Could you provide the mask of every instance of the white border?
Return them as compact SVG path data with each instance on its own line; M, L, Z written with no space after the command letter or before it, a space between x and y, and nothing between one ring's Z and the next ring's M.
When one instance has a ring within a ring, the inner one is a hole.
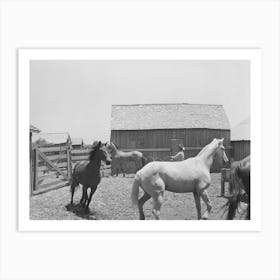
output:
M19 194L18 217L18 230L21 231L261 231L262 227L262 156L262 118L262 94L261 49L18 49L18 86L19 108L18 120L19 126L19 153L18 168L19 176L18 180L19 184L18 189ZM251 159L252 163L251 180L251 185L254 186L251 193L251 220L218 221L214 220L208 221L130 221L87 221L83 220L75 221L52 221L38 221L29 219L29 173L29 122L29 90L30 60L249 60L251 67L251 82L250 86L251 92Z

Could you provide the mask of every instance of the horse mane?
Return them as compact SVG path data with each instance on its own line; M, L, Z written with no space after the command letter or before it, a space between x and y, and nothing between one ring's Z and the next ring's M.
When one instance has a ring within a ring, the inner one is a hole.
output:
M210 144L208 144L201 150L200 151L198 154L198 157L200 155L207 149Z
M118 145L114 142L112 140L112 143L116 148L118 151L119 149Z
M96 153L97 147L98 146L95 147L90 151L89 156L89 161L92 161L94 158Z
M210 145L213 145L213 142L218 139L213 139L212 142L211 142L204 147L198 154L198 156L202 154L204 151L210 147Z

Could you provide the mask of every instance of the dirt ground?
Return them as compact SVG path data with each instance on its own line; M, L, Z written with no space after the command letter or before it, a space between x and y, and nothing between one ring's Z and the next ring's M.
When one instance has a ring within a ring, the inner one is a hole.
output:
M104 177L98 187L96 192L93 197L88 212L78 204L81 196L81 187L77 188L74 197L74 205L70 205L70 195L69 186L31 197L30 206L30 219L39 220L77 220L81 219L98 220L125 220L138 219L138 211L131 206L130 196L134 175L123 178L120 174L119 177ZM173 193L166 191L164 195L164 202L161 211L161 219L168 220L192 220L197 218L195 203L192 193L182 194ZM213 220L218 220L225 219L224 209L222 208L227 199L220 197L220 173L211 173L212 183L208 190L209 199L214 207L209 218ZM144 207L146 219L153 219L152 210L152 201L148 200ZM206 208L202 201L202 215Z

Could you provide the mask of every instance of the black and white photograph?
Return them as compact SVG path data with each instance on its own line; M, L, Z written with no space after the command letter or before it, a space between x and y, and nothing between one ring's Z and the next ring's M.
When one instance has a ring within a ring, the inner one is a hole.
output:
M0 4L0 213L0 279L11 280L133 280L207 280L280 280L280 274L280 219L279 215L280 121L280 2L276 0L182 0L178 1L74 0L53 1L3 0Z
M250 153L251 149L251 116L252 64L251 59L209 59L154 59L109 59L103 60L31 59L29 63L30 96L29 101L30 120L29 125L29 157L30 163L29 220L175 220L187 223L191 220L251 220L251 189L250 185L251 169ZM164 50L167 53L180 53L180 50ZM161 50L145 50L154 54ZM251 50L253 54L259 54L259 50ZM181 50L185 55L192 50ZM129 50L134 54L142 50ZM205 53L198 50L197 55Z

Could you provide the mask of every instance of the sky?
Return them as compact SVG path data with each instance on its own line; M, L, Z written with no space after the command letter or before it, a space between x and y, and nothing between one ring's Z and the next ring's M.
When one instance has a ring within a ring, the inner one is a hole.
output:
M234 60L223 60L219 61L211 60L205 61L201 60L159 61L92 61L88 60L82 61L66 61L58 60L54 61L32 60L30 66L30 123L40 129L43 133L68 132L72 138L83 138L86 144L90 144L95 140L109 141L110 135L111 105L118 104L182 103L201 104L219 104L223 105L232 128L250 115L250 62L245 60L240 61Z

